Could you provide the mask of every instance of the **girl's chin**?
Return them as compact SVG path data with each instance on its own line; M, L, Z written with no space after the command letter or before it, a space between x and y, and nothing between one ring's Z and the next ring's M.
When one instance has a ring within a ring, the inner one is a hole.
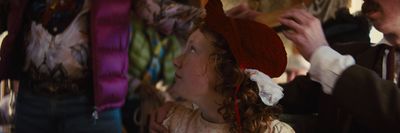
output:
M168 90L168 92L175 95L179 94L179 92L182 92L181 87L180 85L175 82L172 86L171 84L171 86Z
M176 93L176 83L172 84L168 90L169 93Z

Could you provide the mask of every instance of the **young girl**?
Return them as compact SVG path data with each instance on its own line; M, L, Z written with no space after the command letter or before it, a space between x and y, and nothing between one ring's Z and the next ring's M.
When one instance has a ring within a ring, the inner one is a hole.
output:
M282 43L274 32L264 25L254 22L246 20L233 19L226 17L222 9L222 3L218 0L210 0L206 6L207 14L205 23L192 33L189 37L183 53L173 61L176 68L175 82L171 89L174 93L196 104L198 108L193 110L176 104L168 113L163 125L171 132L180 133L188 133L195 132L199 133L224 132L248 132L253 133L286 132L294 132L290 126L277 120L280 108L274 106L283 95L280 87L273 83L269 77L277 77L284 71L286 63L286 55Z

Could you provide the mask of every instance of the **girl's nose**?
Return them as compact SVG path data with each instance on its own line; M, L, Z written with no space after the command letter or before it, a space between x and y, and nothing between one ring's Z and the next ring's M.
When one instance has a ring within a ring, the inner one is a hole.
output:
M182 61L183 55L182 54L178 56L173 60L173 62L174 66L179 69L180 68L182 67Z

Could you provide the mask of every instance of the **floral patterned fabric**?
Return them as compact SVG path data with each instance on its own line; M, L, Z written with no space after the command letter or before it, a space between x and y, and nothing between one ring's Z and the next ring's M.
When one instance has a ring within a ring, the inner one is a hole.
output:
M65 89L73 89L77 90L88 82L89 71L88 64L89 47L88 28L88 15L90 3L86 0L62 0L57 3L42 1L32 1L30 8L29 6L30 14L26 17L31 21L28 32L27 31L28 36L26 39L26 60L24 70L29 76L27 77L31 83L33 88L49 88L53 91Z
M131 45L129 51L129 60L130 62L129 73L132 78L133 82L140 82L145 79L150 83L154 84L159 81L162 81L166 84L171 84L174 76L174 67L172 61L179 53L181 45L176 36L172 35L163 35L158 32L153 28L144 26L140 21L136 20L132 22L132 40ZM135 88L137 86L135 85L129 87Z
M205 16L205 10L177 3L172 1L166 0L158 1L160 0L143 0L135 2L135 8L138 13L135 14L144 18L140 20L134 19L132 25L132 42L130 48L129 57L130 61L129 74L134 80L132 82L131 87L135 88L136 84L144 79L153 84L157 83L159 81L163 81L166 85L171 84L174 76L174 72L173 59L179 54L181 45L185 45L178 41L177 36L183 40L194 30ZM153 16L146 15L145 12L154 13Z

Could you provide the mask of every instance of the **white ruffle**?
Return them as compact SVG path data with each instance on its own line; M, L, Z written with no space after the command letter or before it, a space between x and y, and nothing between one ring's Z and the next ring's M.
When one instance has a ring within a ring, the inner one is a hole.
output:
M267 75L263 73L258 70L254 69L246 69L243 71L249 75L251 80L257 83L259 90L259 95L264 104L271 106L275 105L283 96L283 88L278 85L277 83L273 82L271 78Z

